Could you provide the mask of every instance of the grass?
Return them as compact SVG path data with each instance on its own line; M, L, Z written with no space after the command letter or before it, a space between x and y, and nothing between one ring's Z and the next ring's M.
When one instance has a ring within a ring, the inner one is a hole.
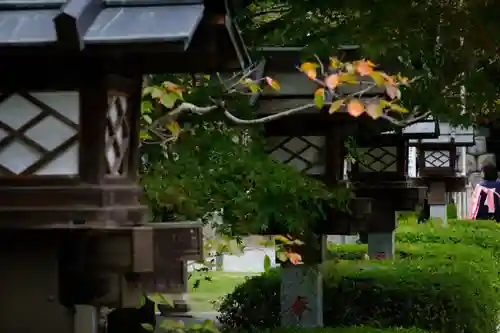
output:
M192 312L211 312L215 311L214 304L219 298L232 292L236 286L244 282L246 277L257 275L259 273L240 273L226 272L213 271L205 273L193 273L189 281L189 294L188 302ZM157 303L163 303L161 296L155 295L148 296ZM195 288L195 284L197 280L200 280L198 287ZM172 300L169 296L165 295L166 300ZM206 277L212 280L207 282Z

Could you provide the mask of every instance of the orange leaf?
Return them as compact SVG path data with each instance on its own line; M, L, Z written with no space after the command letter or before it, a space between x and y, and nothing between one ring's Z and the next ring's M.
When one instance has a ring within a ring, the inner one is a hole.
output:
M302 262L302 258L300 254L292 252L287 252L286 255L289 259L290 261L293 265L297 265L301 263Z
M358 117L364 112L364 108L362 103L361 103L357 100L353 100L348 104L347 109L347 111L350 115L354 117Z
M280 87L279 83L275 80L267 76L266 75L265 79L268 85L274 89L279 91Z
M317 73L316 69L309 69L311 70L303 71L311 80L312 80L316 79L317 75Z
M381 73L382 76L389 84L394 85L395 83L394 79L390 76L385 73Z
M330 89L334 89L339 85L340 81L339 75L336 74L332 74L325 79L325 85Z
M359 61L357 62L356 63L356 70L360 75L365 76L371 75L373 71L373 66L371 66L368 62L364 61Z

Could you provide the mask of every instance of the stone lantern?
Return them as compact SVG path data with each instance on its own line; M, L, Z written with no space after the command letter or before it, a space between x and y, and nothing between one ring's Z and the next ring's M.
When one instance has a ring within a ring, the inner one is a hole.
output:
M431 139L418 139L410 140L410 144L417 148L418 156L417 160L418 174L418 181L428 187L428 199L430 207L430 217L439 218L446 224L447 219L447 193L462 191L465 187L467 182L466 177L459 172L457 161L457 148L471 146L475 144L474 135L474 130L472 127L464 128L456 128L447 123L439 123L439 137Z
M0 79L0 251L2 291L0 298L0 332L38 332L41 327L52 332L83 331L72 314L76 305L130 307L137 306L143 291L163 291L168 285L162 278L175 260L201 259L201 230L199 222L154 224L144 221L146 208L140 201L140 189L137 185L139 123L143 75L155 72L206 72L241 69L246 63L241 40L231 18L232 1L212 1L60 0L21 0L4 2L0 6L0 59L4 65ZM86 332L94 332L96 327L86 327Z

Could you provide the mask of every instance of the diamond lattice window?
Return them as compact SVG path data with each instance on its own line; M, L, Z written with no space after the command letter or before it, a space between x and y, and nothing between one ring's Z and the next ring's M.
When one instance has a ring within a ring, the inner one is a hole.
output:
M106 150L107 173L110 175L125 175L127 172L127 157L130 135L130 128L127 115L127 97L114 94L110 94L108 97L108 103L107 126L105 143L106 141Z
M425 151L424 153L425 161L425 165L426 167L430 167L441 168L450 167L450 152L448 151Z
M78 173L78 134L79 112L79 96L77 92L41 92L13 94L6 94L0 97L0 175L4 176L19 175L25 176L30 175L73 175Z
M357 152L359 156L357 163L359 164L359 170L362 172L397 172L397 147L381 147L379 148L359 148Z
M302 172L313 175L320 175L324 173L324 137L318 136L305 136L303 137L272 137L268 138L268 152L270 156L278 161L292 166Z

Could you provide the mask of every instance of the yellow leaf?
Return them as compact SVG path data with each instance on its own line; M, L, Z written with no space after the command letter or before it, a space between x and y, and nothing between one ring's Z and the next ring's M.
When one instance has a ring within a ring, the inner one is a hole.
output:
M370 60L366 60L366 64L371 67L373 68L377 66L372 62Z
M366 61L359 61L355 63L356 69L356 70L360 75L365 76L371 75L371 74L373 71L373 67L369 65Z
M275 80L267 76L266 78L265 76L265 79L268 85L274 89L279 91L280 87L279 83Z
M354 84L358 83L357 79L354 75L345 73L341 73L339 76L339 82L342 83L350 84Z
M241 84L246 86L252 93L256 93L262 90L259 84L253 80L249 78L246 78L240 81Z
M300 69L301 71L306 72L313 70L315 71L319 66L318 65L318 64L310 62L305 62L301 64Z
M165 93L166 92L157 87L151 87L151 97L157 99L162 97Z
M276 235L274 238L275 240L276 242L276 240L282 243L283 243L287 244L289 241L289 239L284 236L280 235Z
M333 75L329 75L325 80L325 85L330 89L334 89L340 84L339 75L335 74L331 74Z
M341 62L339 61L337 57L331 57L330 60L330 65L331 69L336 69L340 67L341 66Z
M370 76L378 86L383 86L385 85L385 81L383 76L381 72L375 71L373 71L370 75Z
M391 110L402 113L408 113L409 111L409 110L399 105L395 104L391 104L390 106Z
M331 104L330 108L329 109L329 113L331 114L338 111L339 110L341 106L343 106L345 101L342 98L341 100L337 100Z
M383 113L383 106L380 104L382 103L369 103L366 107L365 113L366 112L371 118L375 119L378 119Z
M350 101L347 107L347 111L350 115L354 117L358 117L364 112L364 108L362 103L357 100L353 100L351 101Z
M314 102L317 108L320 109L324 106L325 100L325 89L323 88L318 88L314 94Z
M177 136L179 135L181 130L180 126L178 122L174 121L175 122L171 122L166 125L166 128L171 132L173 136Z
M401 98L401 92L396 85L387 84L386 87L386 93L392 100Z

